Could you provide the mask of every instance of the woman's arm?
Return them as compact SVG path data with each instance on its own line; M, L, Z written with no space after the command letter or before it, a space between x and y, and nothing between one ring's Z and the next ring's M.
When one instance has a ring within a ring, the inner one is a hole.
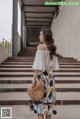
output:
M32 81L32 86L33 88L36 84L36 78L38 74L41 70L33 70L34 73Z
M33 70L34 74L32 82L32 85L36 84L35 83L38 72L42 71L39 69L43 68L41 66L43 65L39 66L39 63L42 64L42 60L43 56L42 58L43 55L41 51L41 53L39 52L36 53L35 62L33 66ZM41 44L40 43L37 47L37 50L39 50L43 49ZM38 55L38 53L39 53L39 54Z

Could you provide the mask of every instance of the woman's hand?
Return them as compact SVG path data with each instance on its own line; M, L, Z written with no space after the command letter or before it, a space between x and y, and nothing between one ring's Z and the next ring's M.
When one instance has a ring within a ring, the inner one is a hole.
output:
M36 79L32 79L32 87L35 87L36 85Z

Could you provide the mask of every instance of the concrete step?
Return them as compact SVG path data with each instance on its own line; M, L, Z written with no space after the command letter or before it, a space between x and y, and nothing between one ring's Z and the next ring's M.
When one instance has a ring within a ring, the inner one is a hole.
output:
M33 57L29 56L31 57L27 56L29 57L8 57L7 60L9 59L14 60L19 59L17 60L24 59L22 60L26 59L24 60L28 59L32 59L32 60L36 58L32 56Z
M0 92L26 92L28 87L31 87L31 84L25 84L27 83L23 84L0 84ZM66 84L66 87L65 84L56 84L55 88L56 86L56 92L80 92L80 84L74 84L76 85L72 84Z
M4 67L7 68L32 68L32 65L0 65L0 68ZM59 66L59 68L68 69L73 69L71 68L80 69L80 66Z
M32 68L32 65L26 65L28 66L22 65L0 65L0 68Z
M13 61L11 60L18 61L22 61L27 60L25 61L30 60L34 61L35 57L31 58L27 57L23 58L22 56L21 58L17 57L19 58L14 58L8 59L6 60L10 60ZM58 61L65 62L79 62L79 61L72 59L59 59L58 57Z
M32 57L23 57L19 58L21 57L16 58L12 57L14 58L8 58L4 61L15 61L13 62L18 61L30 61L28 60L33 61L34 61L35 57L30 58ZM76 63L76 60L72 60L75 61ZM68 59L68 61L69 61L69 60ZM71 60L70 59L70 61L71 61Z
M33 64L34 60L35 59L14 59L16 60L12 59L13 60L9 59L7 60L5 60L4 63L8 63L8 62L12 63L15 62L13 63L18 62L23 63L24 61L24 63L28 62L32 62ZM67 60L69 61L62 60L64 61L62 61L58 59L59 63L66 64L64 63L72 64L76 64L80 63L80 61L73 61L75 60L71 61Z
M32 68L20 68L22 69L18 68L0 68L0 72L32 72L33 71ZM80 69L74 70L76 69L73 70L69 69L71 70L62 69L64 70L59 69L61 70L55 70L52 72L59 72L57 73L62 72L70 72L74 73L72 72L79 73L80 73Z
M15 63L16 62L25 62L23 63L30 62L34 62L35 59L8 59L3 61L6 63L10 62L14 63L13 62ZM76 63L79 61L75 61L73 63L77 62Z
M59 68L67 68L65 69L70 68L76 68L74 69L79 68L80 68L80 66L76 65L78 66L75 66L71 65L73 66L67 65L63 65L65 66L59 66Z
M0 80L32 80L32 77L0 77ZM70 78L66 77L55 77L55 80L61 80L59 81L64 80L68 80L69 81L70 80L75 81L76 80L80 80L80 78L78 77L68 77Z
M0 75L5 74L5 75L9 74L16 75L14 74L22 75L20 74L25 75L31 75L31 76L35 73L33 72L28 72L26 69L26 72L0 72ZM54 72L54 75L74 75L72 76L76 75L80 75L80 72Z
M80 68L60 68L59 71L62 71L60 70L65 71L74 71L72 72L80 70Z
M18 67L18 65L20 66L32 66L32 64L25 64L27 65L20 64L17 65L17 64L13 65L15 64L2 64L4 65L0 65L1 66L17 66Z
M35 73L31 72L0 72L0 77L33 77L33 74ZM80 73L78 72L79 73L74 73L68 72L70 73L64 72L66 73L58 72L60 73L54 72L54 76L57 77L80 77Z
M16 58L12 57L7 58L7 60L23 60L21 59L25 60L30 59L30 60L34 60L35 58L33 55L32 57L30 56L26 57L14 57ZM59 58L60 61L77 61L77 59L69 58Z
M34 62L34 60L30 59L24 59L26 60L21 59L17 59L13 60L9 59L4 61L5 62L22 62L20 63L25 62L23 63L30 62ZM80 63L80 61L60 61L59 59L59 63L66 64L64 63L68 63L71 64L69 63L73 64L71 63L76 64Z
M78 83L79 84L75 83L76 84L70 83L71 84L67 83L69 84L64 83L58 84L56 83L55 87L58 88L80 88L80 84Z
M0 74L0 77L33 77L33 75L31 74L17 73L19 74L15 73L17 74L13 73L14 74L10 73L12 74L8 73L6 74L4 73L2 74ZM61 77L59 78L66 77L70 77L68 78L72 77L76 77L74 78L79 77L80 77L80 74L63 74L65 75L61 74L54 74L54 77Z
M27 67L26 66L32 67L32 64L4 64L0 65L0 67L1 67L5 66L3 67L10 66L17 66L17 68L20 66L25 67L23 66ZM59 65L60 68L80 68L80 65Z
M80 63L76 62L78 63L59 63L59 65L80 65Z
M33 75L35 73L31 72L25 72L27 73L23 72L22 73L20 72L0 72L0 76L2 74L8 75L6 74L13 74L11 75L19 74L19 75L21 74L26 75L24 74L29 75Z
M13 92L26 92L28 88L0 88L0 93ZM56 92L65 92L63 93L68 92L80 92L80 88L56 88Z
M13 81L20 80L18 81L23 80L32 80L32 77L0 77L0 82L1 80L6 81L8 80L11 81L9 80ZM75 79L74 78L74 80L75 80Z
M7 64L12 65L30 65L28 64L32 65L34 63L32 62L25 62L27 63L23 62L4 62L0 64L5 65L9 65Z
M20 65L22 65L20 64L25 65L29 65L27 64L32 65L34 63L32 62L4 62L0 64L4 65L2 64L6 65L10 64L8 65L17 65L15 64ZM80 67L80 63L59 63L60 66L63 65L67 66L66 65L72 66L79 65Z
M66 93L62 92L56 92L56 99L59 100L80 100L80 93L78 92L64 92Z
M8 59L3 62L28 62L26 61L30 62L28 61L32 62L35 60L33 59L23 59L25 60L21 59L14 59L16 60L10 59ZM80 61L73 61L75 60L71 61L64 61L66 60L61 61L60 58L58 61L61 63L80 63Z
M5 83L7 84L1 84L0 82L0 89L5 88L5 89L10 88L26 88L31 87L31 83L27 84L29 83L21 84L9 84ZM58 84L56 83L55 87L58 88L80 88L80 84L75 83L74 85L73 83L67 84L63 84L65 83Z
M5 92L5 94L2 92L0 92L0 101L9 101L7 100L11 101L9 100L16 100L14 101L18 100L22 100L25 101L25 100L29 101L30 100L30 96L29 98L27 91L25 92ZM77 101L76 100L80 102L80 92L64 92L66 93L62 92L56 92L56 100L63 100L68 101L70 100ZM77 103L78 102L76 102L76 103Z
M62 79L62 81L67 80L67 81L72 80L70 81L80 80L80 77L55 77L55 80L57 80L61 81Z
M24 67L20 69L21 68L17 68L13 67L15 68L8 67L10 68L0 67L0 71L9 70L11 71L12 70L16 71L14 70L18 71L16 70L23 71L28 70L32 70L32 68L26 68ZM62 72L60 71L64 72L62 71L67 72L69 71L70 72L76 72L80 71L80 68L77 68L75 71L75 68L69 68L65 69L67 68L63 69L65 68L61 68L58 70L54 70L54 72L59 72L57 71Z
M35 60L33 59L14 59L16 60L10 59L8 59L3 62L33 62ZM75 60L74 62L76 62Z
M29 105L29 101L31 100L1 100L0 103L0 105ZM80 105L80 100L56 100L56 104L59 105Z
M24 58L24 59L27 58L33 58L33 56L27 56L29 57L25 56L27 57L22 56L24 57L16 56L18 57L8 57L8 59L13 59ZM69 57L65 57L63 58L59 58L61 59L65 59L63 60L67 59L72 60L77 60L75 59L72 57L73 58Z
M0 65L0 67L13 67L13 66L17 68L19 68L21 66L23 68L29 68L27 67L31 68L33 66L31 65L27 65L29 64L25 65Z
M61 59L74 59L75 60L73 57L64 57Z
M15 69L11 68L7 68L1 67L0 70L4 70L2 71L7 70L15 70L13 71L18 70L16 71L21 70L23 71L28 70L32 70L32 68L24 68L26 67L19 69L21 68L13 68Z
M66 61L77 61L77 59L73 59L67 58L59 58L62 62L63 60Z
M62 64L58 66L63 67L80 67L80 65L76 64L78 65L74 64L70 65L72 64L64 64L66 65Z
M32 77L0 77L0 83L6 84L4 83L11 84L9 83L16 84L14 83L18 84L27 83L31 83L32 79ZM66 77L60 77L62 78L58 77L55 77L55 82L58 83L80 83L80 77L75 77L77 78L73 77L68 77L70 78Z

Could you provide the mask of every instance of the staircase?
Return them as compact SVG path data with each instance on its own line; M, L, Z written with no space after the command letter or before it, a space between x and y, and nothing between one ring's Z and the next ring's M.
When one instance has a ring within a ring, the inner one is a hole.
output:
M35 53L37 49L37 47L32 47L34 46L30 47L32 46L26 48L22 48L24 49L18 53L18 56L22 57L20 56L24 57L22 56L27 57L25 56L30 57L32 56L33 58L35 55Z
M27 88L31 86L31 82L33 74L32 70L31 68L35 57L27 55L29 56L23 56L25 57L19 56L16 58L10 57L0 65L0 107L12 107L12 111L13 115L12 114L12 119L37 119L37 115L32 112L29 111L29 99L30 99L27 93ZM56 84L56 90L57 108L57 112L58 114L53 116L52 119L80 119L80 61L75 60L77 59L69 58L59 58L59 64L60 70L56 71L54 71Z

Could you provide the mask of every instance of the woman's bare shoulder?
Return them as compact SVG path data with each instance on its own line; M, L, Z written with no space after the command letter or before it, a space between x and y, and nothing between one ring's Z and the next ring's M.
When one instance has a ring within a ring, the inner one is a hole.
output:
M47 49L46 45L42 44L40 44L37 46L37 50L47 50Z

